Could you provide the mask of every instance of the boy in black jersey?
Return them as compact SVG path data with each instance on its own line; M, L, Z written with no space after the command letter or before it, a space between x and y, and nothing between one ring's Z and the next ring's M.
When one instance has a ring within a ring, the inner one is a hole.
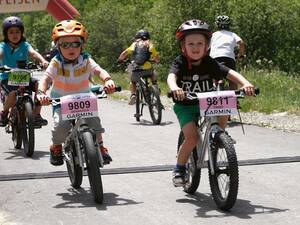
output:
M199 117L199 110L198 101L192 102L183 100L185 97L184 92L207 92L213 90L213 80L219 80L225 78L230 80L240 85L247 95L254 95L254 86L241 75L241 74L218 63L207 54L208 51L211 34L208 24L200 20L193 19L185 22L181 25L179 27L176 32L176 38L179 43L181 54L172 63L167 80L170 89L173 93L175 101L174 110L178 119L185 138L178 152L177 159L177 163L173 171L173 183L175 187L182 186L186 183L186 170L185 165L190 154L196 145L199 139L195 122ZM227 118L223 118L221 117L219 122L221 127L225 129Z

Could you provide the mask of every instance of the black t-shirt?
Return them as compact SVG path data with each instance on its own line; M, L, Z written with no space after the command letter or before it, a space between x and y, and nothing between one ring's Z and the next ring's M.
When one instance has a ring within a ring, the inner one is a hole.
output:
M215 60L209 56L204 57L199 65L192 65L191 69L188 68L188 62L185 56L179 55L173 62L170 68L169 73L174 73L177 78L177 85L185 91L190 92L206 92L213 91L213 80L219 80L223 79L227 76L229 69L225 66L220 64ZM198 104L197 100L193 101L182 101L177 103L188 105Z

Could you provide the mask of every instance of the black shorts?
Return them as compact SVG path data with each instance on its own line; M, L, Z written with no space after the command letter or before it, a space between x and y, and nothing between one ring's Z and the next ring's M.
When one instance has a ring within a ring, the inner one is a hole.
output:
M18 88L18 86L14 86L8 85L8 79L4 79L6 80L1 80L1 87L7 94L11 92L12 91L16 91ZM38 80L34 78L30 78L30 81L29 86L28 86L24 89L31 91L35 91L35 87L38 82Z
M219 57L215 58L216 61L223 65L224 65L233 70L236 70L236 64L235 60L229 57Z

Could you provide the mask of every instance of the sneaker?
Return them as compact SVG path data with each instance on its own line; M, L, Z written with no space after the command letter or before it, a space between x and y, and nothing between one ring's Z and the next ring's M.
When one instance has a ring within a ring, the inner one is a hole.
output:
M35 115L35 123L36 125L45 126L49 123L48 122L46 119L42 118L40 114L36 114L38 115Z
M60 145L54 145L54 144L50 146L50 162L51 164L56 166L63 165L62 147L61 143Z
M108 152L108 149L103 146L100 146L100 150L104 163L105 164L109 164L112 160L112 159Z
M0 127L5 127L8 123L8 112L2 111L0 113Z
M136 95L134 94L133 93L130 97L129 103L127 104L131 105L134 105L136 102Z
M178 169L176 166L173 170L173 179L172 177L173 185L176 187L180 187L184 186L187 181L186 176L186 170L184 169Z

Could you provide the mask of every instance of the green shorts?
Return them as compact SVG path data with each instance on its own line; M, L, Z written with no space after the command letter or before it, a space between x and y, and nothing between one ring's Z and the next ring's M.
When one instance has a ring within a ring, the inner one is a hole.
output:
M193 121L197 122L199 120L200 114L199 105L183 105L176 103L175 103L173 108L176 115L179 121L179 122L181 129L188 123Z

